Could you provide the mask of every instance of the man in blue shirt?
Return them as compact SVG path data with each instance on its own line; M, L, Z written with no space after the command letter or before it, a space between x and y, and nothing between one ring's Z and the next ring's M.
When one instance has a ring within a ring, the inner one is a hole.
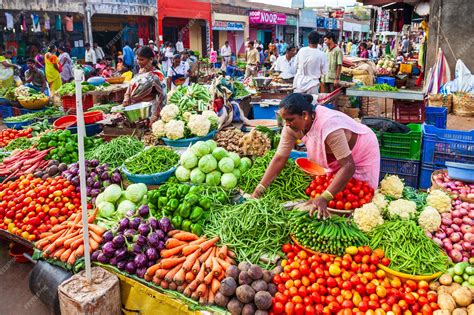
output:
M126 65L131 69L134 63L135 56L132 49L131 48L128 44L129 43L125 43L125 45L122 50L124 63Z
M282 39L280 41L279 47L278 45L279 49L279 55L281 56L285 55L288 48L288 44Z

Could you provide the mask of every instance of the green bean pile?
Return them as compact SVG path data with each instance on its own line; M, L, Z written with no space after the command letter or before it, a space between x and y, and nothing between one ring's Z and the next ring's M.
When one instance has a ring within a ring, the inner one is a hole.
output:
M227 245L236 253L238 261L248 261L254 264L265 266L260 260L261 255L272 257L278 253L281 245L289 241L289 236L288 213L277 200L266 197L261 199L251 199L241 204L224 206L219 209L211 212L207 222L204 226L204 233L209 237L219 236L222 243Z
M172 149L165 147L161 147L157 146L148 148L131 158L126 161L125 165L128 171L132 174L153 174L165 172L169 170L173 167L177 165L179 160L179 155Z
M121 136L114 139L107 143L104 143L87 152L86 153L86 159L88 160L97 159L101 161L101 163L107 163L111 168L116 168L122 165L124 161L142 151L144 147L144 144L136 138L132 136Z
M387 256L391 261L390 268L402 272L408 273L414 275L429 275L441 271L446 270L448 265L448 258L437 244L426 236L423 230L414 221L408 220L403 220L399 221L388 221L372 230L369 234L371 249L382 248Z
M32 139L24 137L19 137L21 138L17 138L9 142L9 143L4 149L9 152L10 152L17 149L24 150L29 148L32 147L35 142Z
M304 193L311 180L311 177L302 172L293 160L289 160L279 175L266 190L265 195L282 202L308 199L308 196ZM243 191L247 193L252 193L259 183L268 167L270 162L275 154L275 150L273 150L266 153L264 156L256 158L251 168L241 176L239 184Z

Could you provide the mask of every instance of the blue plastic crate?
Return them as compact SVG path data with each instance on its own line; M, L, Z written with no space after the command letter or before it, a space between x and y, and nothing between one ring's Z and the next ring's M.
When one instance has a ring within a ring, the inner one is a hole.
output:
M420 169L420 162L418 161L402 159L385 158L381 158L380 171L380 181L387 175L396 175L403 179L406 185L414 188L418 188L418 181Z
M14 114L13 107L12 107L8 105L0 105L0 112L2 119L3 119L14 116Z
M382 77L377 77L376 82L378 84L387 84L391 86L395 87L395 78L386 76L380 76Z
M325 106L327 108L334 110L335 108L334 104L324 104L326 105L322 105Z
M277 119L277 115L276 112L278 111L279 107L278 105L274 105L262 106L259 104L253 104L252 109L253 107L253 115L254 119Z
M85 128L86 136L90 137L98 134L102 131L103 127L103 125L98 123L93 123L95 124L91 124L85 125ZM74 127L68 127L67 129L71 131L72 134L76 134L77 132L77 126L72 126Z
M4 123L7 128L15 129L19 130L24 128L23 127L31 125L34 121L32 120L26 120L28 121L16 122L5 122L4 120Z
M437 170L444 169L446 168L442 166L438 166L428 163L421 163L420 177L419 180L419 188L422 189L427 189L431 187L431 177L433 172Z
M445 129L446 129L447 119L447 108L443 107L426 107L425 110L425 123L431 125L433 125L438 128Z
M445 129L441 129L431 125L423 124L422 162L430 164L440 168L445 168L445 161L474 164L474 130L468 131L462 131Z

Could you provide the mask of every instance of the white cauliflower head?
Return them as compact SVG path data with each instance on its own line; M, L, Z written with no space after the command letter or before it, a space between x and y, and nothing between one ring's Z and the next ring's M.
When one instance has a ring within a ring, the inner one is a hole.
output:
M419 217L418 219L418 223L421 228L427 232L433 232L437 231L441 224L441 216L438 211L434 208L430 206L426 206L422 212L421 212Z
M190 112L184 112L182 116L185 122L189 122L189 120L192 115L192 113Z
M404 185L403 181L397 176L395 175L391 175L386 177L381 181L380 186L380 192L385 195L388 196L395 198L401 198L404 186Z
M202 112L202 115L207 118L210 122L211 124L211 128L209 129L217 129L218 125L218 115L212 110L206 110Z
M378 189L375 193L373 198L372 201L377 207L381 212L383 212L388 204L388 202L383 194L379 193Z
M381 213L378 207L373 203L368 203L359 208L355 209L353 215L354 221L361 230L367 233L371 231L375 227L384 223Z
M187 126L192 134L200 137L205 136L208 134L211 126L211 122L207 118L202 115L192 115L189 120Z
M152 124L152 133L155 137L160 138L165 136L166 134L166 129L165 125L167 125L162 120L158 120Z
M184 122L176 120L171 120L165 125L166 133L166 137L171 140L177 140L179 139L184 138L184 134L185 128Z
M169 104L164 107L163 108L160 113L160 116L162 120L166 123L167 123L174 119L178 116L179 112L179 107L173 104Z
M391 218L397 219L408 220L414 218L414 217L416 213L416 204L415 202L402 199L398 199L391 202L388 206L388 216Z
M448 194L440 190L432 190L429 194L426 199L427 203L427 205L434 207L439 213L450 212L452 207L451 203L451 199Z

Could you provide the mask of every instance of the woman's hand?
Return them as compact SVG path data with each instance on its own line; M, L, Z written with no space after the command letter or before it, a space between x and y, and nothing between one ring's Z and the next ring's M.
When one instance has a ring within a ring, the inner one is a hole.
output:
M327 205L328 203L326 199L320 196L316 198L315 199L311 199L304 204L305 206L307 205L311 205L312 207L310 211L309 210L309 214L311 217L313 216L315 211L318 211L317 219L326 218L330 216L330 215L327 209Z

